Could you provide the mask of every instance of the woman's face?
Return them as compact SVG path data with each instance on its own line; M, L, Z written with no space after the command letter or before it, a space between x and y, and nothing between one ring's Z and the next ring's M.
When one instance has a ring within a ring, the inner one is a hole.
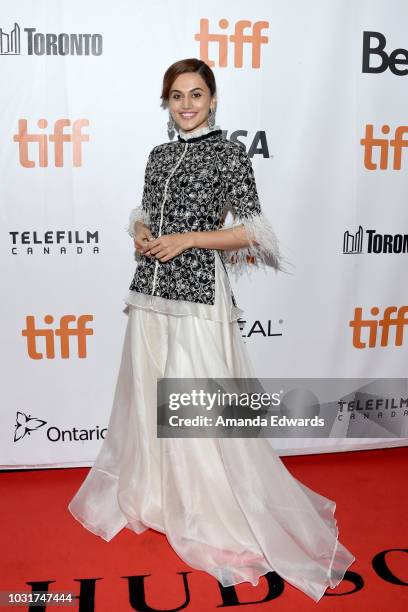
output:
M169 94L169 110L175 122L183 131L188 132L208 125L208 116L210 109L215 107L215 96L211 99L211 94L209 89L202 77L198 73L191 72L179 75L172 84Z

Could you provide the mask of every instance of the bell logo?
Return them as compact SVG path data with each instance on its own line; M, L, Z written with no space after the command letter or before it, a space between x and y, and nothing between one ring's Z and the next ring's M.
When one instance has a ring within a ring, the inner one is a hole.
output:
M19 160L21 165L26 168L38 167L48 167L48 152L49 142L54 144L54 163L55 167L64 167L64 142L72 143L72 166L77 167L82 166L82 149L81 142L89 142L89 135L82 133L82 128L89 125L88 119L79 119L72 122L72 133L64 132L64 128L71 127L71 121L68 119L60 119L55 122L53 132L49 135L41 133L28 133L27 119L20 119L18 123L18 133L13 135L13 140L19 144ZM38 152L36 158L37 162L29 158L28 145L33 142L38 144ZM48 127L48 123L46 119L41 119L37 122L37 126L42 130Z
M408 62L408 50L401 47L395 49L389 53L385 49L387 43L386 38L381 32L371 31L364 31L363 37L362 73L384 73L388 67L392 74L399 76L404 76L408 74L408 68L406 67ZM370 65L370 58L374 58L373 65Z
M363 328L368 329L368 347L373 348L377 346L379 327L381 330L380 347L389 346L389 332L391 327L395 327L395 346L402 346L403 340L404 329L408 322L407 313L408 315L408 306L405 305L400 307L392 306L385 308L382 318L378 319L363 319L362 314L363 309L360 307L355 308L355 312L354 319L348 323L353 330L353 346L360 349L367 348L367 343L362 340L362 332ZM377 317L381 311L377 306L370 309L370 313L373 317Z
M218 46L218 52L217 67L228 67L228 51L229 41L233 46L233 66L237 68L243 68L243 52L244 44L249 44L252 50L251 57L251 64L252 68L260 68L261 45L268 42L269 38L261 34L262 30L269 27L269 21L264 21L252 22L248 20L240 20L235 23L234 34L209 33L209 19L202 18L200 21L200 30L195 36L195 40L200 43L199 58L212 68L217 63L209 58L209 42L215 42ZM226 30L229 26L229 21L226 19L220 19L218 25L222 30ZM244 34L245 28L249 28L249 34Z
M21 335L27 339L27 350L28 356L32 359L44 359L44 354L37 351L37 337L45 337L45 359L55 359L55 338L59 336L60 342L60 358L67 359L71 357L70 348L70 337L77 337L77 357L82 358L87 358L86 343L86 337L93 334L93 329L86 328L86 323L93 320L93 315L82 315L77 318L75 315L65 315L61 317L59 327L55 329L40 328L36 327L35 321L35 317L30 315L26 317L26 328L22 330ZM54 317L48 314L44 318L44 324L51 325L54 321ZM69 324L76 322L75 326L69 327Z

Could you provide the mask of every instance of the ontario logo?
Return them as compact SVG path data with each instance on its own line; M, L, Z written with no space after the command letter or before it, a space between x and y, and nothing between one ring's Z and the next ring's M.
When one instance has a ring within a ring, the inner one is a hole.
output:
M61 33L46 33L38 32L36 28L32 27L27 27L22 29L18 23L14 21L14 25L10 30L6 30L0 27L0 55L21 55L22 38L27 55L36 55L41 56L45 55L54 56L78 55L83 56L97 56L102 55L103 49L103 38L101 34Z
M97 440L104 440L107 432L107 428L102 428L98 425L92 429L79 429L75 427L68 429L62 429L56 426L50 426L46 429L42 429L47 423L48 422L20 411L16 412L16 420L14 436L14 442L18 442L35 431L42 430L46 435L48 441L53 442L79 442Z
M16 415L16 421L14 437L14 442L16 442L32 432L46 425L46 421L33 417L22 412L18 411Z

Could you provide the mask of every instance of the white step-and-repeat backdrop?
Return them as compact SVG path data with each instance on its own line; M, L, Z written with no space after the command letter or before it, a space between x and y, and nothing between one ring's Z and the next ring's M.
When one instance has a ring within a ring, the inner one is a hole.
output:
M408 365L408 292L407 288L408 210L408 4L402 0L267 0L242 0L194 2L78 0L2 0L0 29L1 111L0 117L1 311L1 467L91 465L106 432L119 366L127 316L124 301L135 267L133 241L125 231L130 210L140 202L147 154L154 145L167 141L167 112L160 107L161 80L168 65L184 57L199 57L215 71L218 89L217 121L230 139L242 140L252 159L263 208L273 224L294 273L260 272L233 285L238 304L246 311L241 330L259 377L406 377ZM276 439L280 455L406 445L407 437L380 439Z

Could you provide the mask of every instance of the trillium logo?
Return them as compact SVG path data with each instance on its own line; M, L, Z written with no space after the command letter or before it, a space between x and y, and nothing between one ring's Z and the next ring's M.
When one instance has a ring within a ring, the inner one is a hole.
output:
M16 417L16 421L14 439L15 442L23 438L27 434L29 434L33 431L38 429L46 424L47 422L43 420L39 419L18 411Z
M48 441L53 442L77 442L82 443L86 441L91 441L104 440L107 432L107 428L97 425L93 428L87 429L85 428L81 429L74 427L67 429L62 429L57 426L48 424L47 428L43 430ZM17 442L33 431L41 428L49 422L33 417L22 412L18 411L16 414L16 421L14 437L14 442Z

